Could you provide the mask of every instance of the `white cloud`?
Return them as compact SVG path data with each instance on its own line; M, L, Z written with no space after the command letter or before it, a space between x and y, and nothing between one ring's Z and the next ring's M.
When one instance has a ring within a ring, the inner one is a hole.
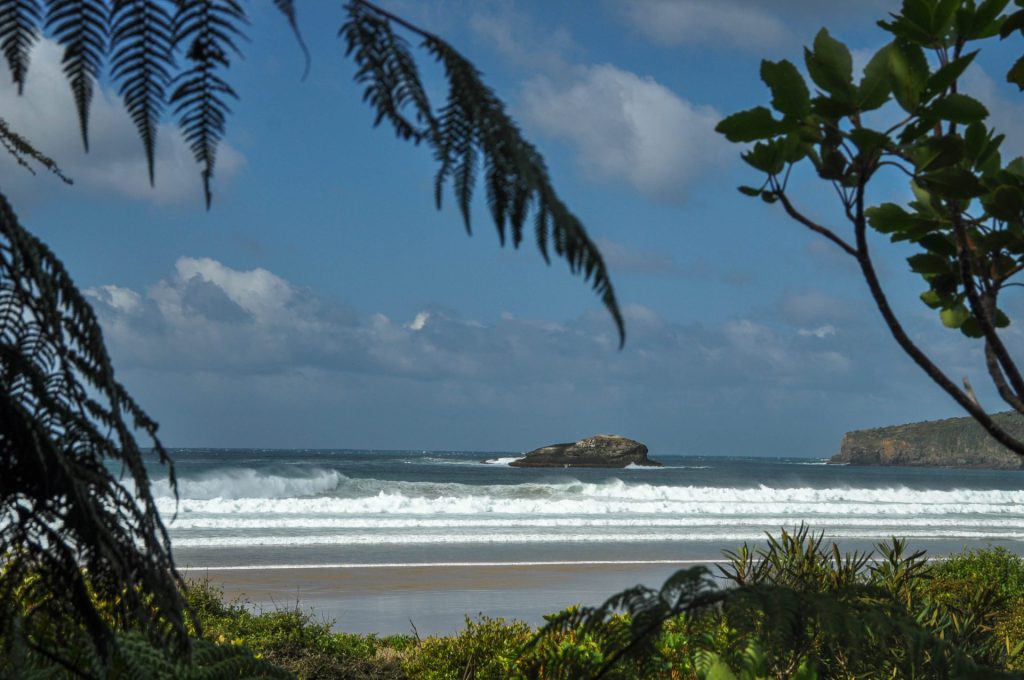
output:
M629 340L621 353L607 312L596 309L577 318L558 322L503 314L493 320L463 320L439 309L423 309L411 319L396 320L384 313L359 313L263 269L239 270L209 258L181 258L167 275L144 291L106 284L86 291L98 314L119 376L159 420L166 420L169 444L319 446L351 445L441 447L458 445L502 448L607 430L634 431L654 444L678 445L684 432L688 449L708 452L829 453L855 412L869 423L881 424L945 413L934 404L947 405L877 325L841 320L799 327L770 320L735 319L710 326L669 321L652 308L629 302L622 304ZM800 426L800 443L766 451L759 433L787 418ZM963 364L963 342L932 322L924 346L932 352L935 338L956 344ZM813 411L813 438L804 429ZM303 424L277 430L281 423Z
M18 97L16 86L7 78L0 78L0 114L14 130L29 139L40 151L53 158L78 187L102 194L112 193L157 203L202 200L200 169L175 126L167 123L159 125L156 155L156 187L150 187L144 154L133 124L116 93L96 87L90 114L90 153L85 153L81 140L77 115L70 89L61 68L62 49L53 41L44 38L33 49L24 96ZM55 179L31 176L6 153L0 153L0 177L6 192L17 197L26 197L59 184ZM222 143L218 148L215 182L222 184L244 167L244 157L228 143Z
M836 328L831 324L825 324L814 328L808 329L802 328L798 330L798 335L806 337L816 337L820 339L823 339L836 334Z
M664 201L682 201L686 185L706 174L709 166L716 166L728 156L727 146L713 128L721 117L712 107L690 104L650 77L643 77L610 65L577 68L573 77L564 82L541 76L527 82L522 90L526 117L545 133L569 141L577 150L579 163L589 176L609 182L625 182L651 198Z
M634 27L653 40L663 45L695 44L722 46L758 51L786 44L790 34L776 12L767 12L760 3L744 3L733 0L630 0L623 7L627 18Z

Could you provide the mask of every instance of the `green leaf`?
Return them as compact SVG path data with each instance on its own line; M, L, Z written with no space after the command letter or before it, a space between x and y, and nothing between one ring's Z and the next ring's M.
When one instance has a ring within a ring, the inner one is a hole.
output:
M772 92L772 106L789 119L802 120L810 111L810 94L802 76L791 62L786 60L775 62L764 60L761 64L760 74L762 79Z
M1024 57L1017 60L1008 72L1006 78L1007 82L1017 85L1020 90L1024 91Z
M975 50L952 61L942 66L928 79L926 87L926 92L931 95L937 95L942 93L954 83L961 76L968 66L972 63L979 51Z
M956 255L956 246L951 236L944 234L932 232L917 239L917 242L929 252L938 255L949 258L954 258Z
M1020 31L1024 36L1024 9L1007 16L1000 30L1000 36L1004 39L1009 36L1015 31Z
M890 145L892 141L888 136L883 133L867 128L855 128L848 133L848 137L854 142L861 154L867 154L884 149Z
M969 171L954 167L947 167L918 176L917 181L927 190L944 198L956 200L973 198L984 193L984 189L975 175Z
M1001 27L998 17L1009 4L1009 0L984 0L977 8L973 15L969 29L964 33L964 37L970 40L984 39L998 34Z
M756 169L769 174L779 174L785 166L784 151L784 140L774 140L769 142L759 142L751 149L741 154L741 158L747 163Z
M1024 210L1024 192L1015 187L1003 185L997 188L993 194L990 202L986 203L986 208L990 214L998 219L1008 221L1020 221Z
M885 203L879 206L866 209L865 214L870 226L881 233L890 233L902 230L909 225L913 217L901 207L892 203Z
M959 135L944 135L944 136L927 138L913 150L913 158L919 172L924 171L932 171L959 163L965 157L965 142Z
M811 78L818 87L841 100L850 100L852 93L852 56L845 45L831 37L827 29L823 28L818 33L813 44L813 51L805 49L805 62Z
M862 79L858 89L858 107L863 111L870 111L879 108L888 100L891 89L889 74L889 57L888 53L891 48L888 45L878 50L865 67Z
M927 83L929 76L929 70L926 57L920 46L901 42L893 43L892 48L888 51L890 80L894 97L903 109L909 113L915 112L920 102L922 93Z
M960 327L961 332L967 337L974 338L981 338L984 334L979 323L975 317L971 316L964 320Z
M759 106L755 108L733 114L719 122L715 129L719 133L724 134L729 141L736 142L749 142L773 137L785 131L783 124L773 118L770 110L763 106Z
M940 311L940 318L944 326L948 328L960 328L963 324L970 316L969 311L961 303L954 306Z
M919 253L907 258L907 261L910 265L912 271L923 275L942 274L948 273L952 270L948 259L942 256L930 253Z
M988 115L988 110L982 103L967 95L956 93L952 93L936 101L929 109L930 113L942 119L961 124L968 124L983 121Z
M761 190L757 188L748 186L739 186L738 189L740 192L748 196L755 197L761 195Z
M935 290L928 290L920 295L920 299L928 306L933 309L938 308L944 305L944 300Z
M965 151L968 158L975 162L981 153L989 139L986 127L981 123L975 123L967 126L964 132L963 136L965 144Z
M934 11L930 28L931 35L937 39L941 39L945 37L952 27L957 11L962 4L961 0L940 0Z

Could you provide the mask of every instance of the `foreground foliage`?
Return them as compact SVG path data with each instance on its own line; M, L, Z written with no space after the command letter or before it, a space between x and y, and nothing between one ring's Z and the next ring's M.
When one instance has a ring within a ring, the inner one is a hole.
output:
M630 680L651 678L717 680L860 678L1024 678L1024 581L1024 559L1001 548L967 551L946 560L926 561L923 552L910 552L899 538L878 545L875 552L844 554L803 527L768 538L765 544L728 551L715 579L703 567L679 571L659 591L639 586L616 595L599 607L574 607L550 616L539 631L522 622L478 617L453 636L400 635L383 637L332 632L330 623L296 607L256 613L242 602L225 602L221 592L206 582L189 583L184 591L191 615L188 624L194 650L191 661L170 656L134 630L118 634L119 652L106 667L73 635L64 639L76 661L78 674L87 677L205 678L276 677L452 680L522 678L568 679L601 677ZM21 659L0 658L0 678L20 664L18 677L52 677L61 670L53 660L30 651Z
M1024 441L1008 431L980 405L969 383L960 388L910 336L888 299L869 246L869 230L911 246L914 252L906 261L925 284L920 300L936 311L943 324L982 342L985 369L1000 398L1024 419L1024 376L1014 355L1003 293L1017 285L1024 268L1024 158L1003 158L1004 134L991 126L987 104L963 92L978 67L974 62L983 45L1024 31L1024 0L983 0L904 0L900 10L878 24L891 40L872 56L857 79L850 50L823 28L803 54L813 91L793 62L763 60L760 73L771 94L771 109L761 106L733 114L720 122L716 129L734 143L753 144L741 158L761 175L760 185L739 187L741 192L780 206L790 218L833 244L856 261L874 303L898 345L940 387L1005 447L1024 457ZM801 205L792 188L794 173L811 173L834 189L842 211L838 226L822 220ZM909 184L909 202L871 204L882 193L891 193L891 186L878 187L887 176ZM1006 80L1024 89L1023 57L1009 67Z

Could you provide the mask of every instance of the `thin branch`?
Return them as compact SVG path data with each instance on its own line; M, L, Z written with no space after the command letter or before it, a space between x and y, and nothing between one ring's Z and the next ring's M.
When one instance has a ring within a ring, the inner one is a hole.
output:
M1018 398L1024 397L1024 381L1016 365L998 334L993 322L994 306L990 298L982 299L975 286L973 267L966 230L960 214L954 205L951 210L953 231L957 242L958 256L962 282L973 313L986 340L986 352L991 351L996 358Z
M866 234L867 229L864 214L864 185L860 183L857 190L855 231L857 246L856 256L874 301L893 337L908 356L941 388L949 395L983 427L988 434L1016 454L1024 456L1024 442L1019 441L994 422L990 415L976 404L941 371L917 346L908 336L889 304L871 260Z
M776 192L775 195L779 199L788 215L795 220L799 222L809 229L825 237L837 245L845 252L853 257L858 257L858 253L856 249L832 231L820 225L806 217L795 208L784 192Z
M1009 386L1006 381L1004 373L997 358L990 345L986 341L985 348L985 352L986 366L998 392L1005 402L1017 411L1024 415L1024 402Z

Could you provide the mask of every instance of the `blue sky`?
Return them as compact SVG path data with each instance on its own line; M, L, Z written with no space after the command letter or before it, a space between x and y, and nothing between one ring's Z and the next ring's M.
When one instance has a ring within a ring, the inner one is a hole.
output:
M111 90L100 92L94 104L91 154L82 153L70 97L53 43L36 48L24 98L1 84L0 115L60 163L77 182L71 188L0 159L0 182L22 219L59 254L100 315L118 376L161 425L162 438L170 446L320 447L518 451L607 431L646 441L654 453L825 456L835 452L845 430L958 414L955 405L922 377L885 333L852 261L769 206L738 194L735 185L757 181L713 127L724 115L768 101L757 72L761 58L795 60L822 24L849 44L859 65L886 41L874 24L892 3L728 0L625 0L587 3L505 2L383 2L386 7L443 36L475 62L547 159L556 187L603 249L627 320L628 344L618 352L612 324L592 292L558 260L548 268L530 243L502 251L483 205L476 205L474 235L468 239L454 210L433 208L431 154L374 128L336 34L343 17L336 3L299 2L300 24L312 53L312 71L302 83L303 58L286 24L267 3L252 3L246 55L228 73L240 94L219 156L213 210L204 210L198 169L170 124L161 132L156 189L147 187L141 146ZM944 329L916 298L923 285L906 273L905 252L877 239L880 267L906 324L956 380L969 374L987 406L997 401L985 388L977 348ZM1001 80L1017 45L987 47L967 88L990 103L991 119L1009 132L1008 151L1024 151L1024 136L1012 127L1024 112L1024 100ZM811 214L838 224L832 188L798 175L793 193ZM883 180L872 194L875 201L905 199L905 185ZM440 74L423 63L430 84L440 84Z

